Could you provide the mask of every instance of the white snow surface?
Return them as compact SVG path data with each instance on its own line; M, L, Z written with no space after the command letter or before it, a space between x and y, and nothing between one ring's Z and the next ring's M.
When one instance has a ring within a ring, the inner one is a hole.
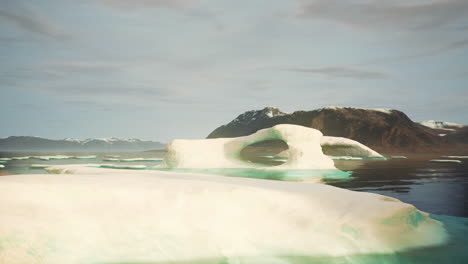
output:
M461 128L465 126L461 124L460 124L442 121L431 120L428 120L420 122L420 124L430 128L436 129L440 129L453 131L455 129L448 129L445 127L454 127Z
M0 237L11 243L2 243L0 259L4 263L61 263L159 263L218 258L223 258L225 262L238 263L238 256L256 257L266 263L281 263L281 256L342 256L371 253L388 253L419 247L438 245L446 242L447 234L442 224L411 205L392 198L376 194L351 191L321 184L272 181L255 179L157 171L137 171L91 168L79 165L53 167L46 170L58 173L74 173L74 175L16 175L0 177L0 211L5 212L0 219Z

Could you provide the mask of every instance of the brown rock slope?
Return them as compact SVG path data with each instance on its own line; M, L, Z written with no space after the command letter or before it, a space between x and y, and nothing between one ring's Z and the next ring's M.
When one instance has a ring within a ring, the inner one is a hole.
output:
M458 144L458 138L450 136L446 138L439 136L437 131L414 122L403 112L396 110L365 109L342 107L331 107L308 111L297 111L290 114L282 112L276 108L268 107L261 110L249 111L242 114L229 123L217 128L207 138L234 137L249 135L261 129L271 127L278 124L292 124L319 129L324 135L351 138L379 151L390 152L401 152L430 151L447 148L449 144Z

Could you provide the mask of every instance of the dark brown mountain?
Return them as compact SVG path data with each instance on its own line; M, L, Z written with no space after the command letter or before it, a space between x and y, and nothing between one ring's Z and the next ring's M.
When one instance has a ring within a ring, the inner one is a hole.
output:
M419 151L429 151L435 149L445 148L449 142L449 137L440 136L439 131L414 122L403 112L396 110L374 109L364 109L344 107L330 107L309 111L298 111L291 113L285 113L276 108L268 107L263 109L245 112L229 123L218 128L208 135L208 138L235 137L249 135L261 129L271 127L278 124L292 124L319 129L324 135L331 136L346 137L360 142L379 151L390 152L406 151L410 152ZM459 141L451 136L450 144L455 144Z

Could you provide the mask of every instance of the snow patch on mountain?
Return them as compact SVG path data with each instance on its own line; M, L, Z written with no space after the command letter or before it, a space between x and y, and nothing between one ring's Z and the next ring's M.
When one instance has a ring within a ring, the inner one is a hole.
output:
M441 121L431 120L428 120L420 122L421 125L434 129L440 129L453 131L456 130L452 128L460 128L464 127L464 125L456 123Z
M350 107L346 107L328 106L330 107L326 107L318 109L319 111L325 109L332 110L349 109L363 110L370 111L375 111L384 113L389 114L391 114L394 109L378 108L358 108Z

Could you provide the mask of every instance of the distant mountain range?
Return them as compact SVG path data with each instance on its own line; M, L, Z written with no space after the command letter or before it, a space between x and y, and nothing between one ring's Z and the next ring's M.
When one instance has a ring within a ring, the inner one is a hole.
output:
M77 151L81 152L85 151L90 152L95 152L112 151L116 152L121 151L141 151L159 149L164 149L165 145L159 142L149 141L145 141L138 139L105 138L93 138L82 140L69 138L61 140L56 140L27 136L12 136L5 138L0 138L0 151L54 151L73 152Z
M392 109L371 109L344 107L329 107L308 111L296 111L292 113L286 113L274 107L267 107L261 110L248 111L240 115L228 124L219 127L209 134L207 138L235 137L249 135L261 129L271 127L278 124L295 124L320 130L324 135L350 138L358 141L379 151L385 152L402 151L414 152L465 148L468 143L468 126L432 120L419 123L412 121L407 115L400 111Z

